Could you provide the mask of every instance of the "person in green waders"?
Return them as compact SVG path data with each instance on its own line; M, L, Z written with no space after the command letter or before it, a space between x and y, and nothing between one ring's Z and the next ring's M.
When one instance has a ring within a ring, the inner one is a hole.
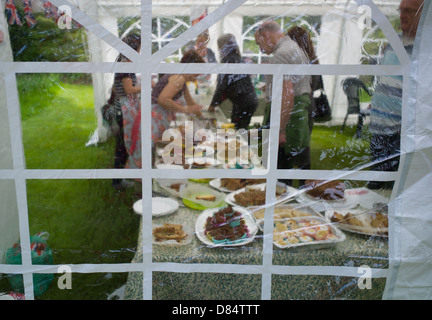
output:
M282 98L280 121L278 160L278 169L290 169L294 168L303 169L310 169L310 135L308 113L311 103L310 94L311 90L310 81L310 76L306 75L285 75L283 81L283 86L280 91ZM259 26L255 33L255 40L261 51L266 54L271 56L269 60L271 64L309 64L309 60L303 50L299 47L297 43L284 33L276 22L272 21L266 21ZM269 128L270 124L270 109L272 97L272 81L271 76L266 78L266 95L267 101L265 114L263 122L263 128ZM292 183L288 180L279 180L290 185Z

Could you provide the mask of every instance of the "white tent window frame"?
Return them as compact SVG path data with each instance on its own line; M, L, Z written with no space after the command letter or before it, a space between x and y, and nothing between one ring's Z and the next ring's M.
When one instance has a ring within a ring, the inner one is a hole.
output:
M158 47L158 49L161 49L165 43L172 41L172 38L169 37L171 33L175 31L177 29L182 26L184 26L188 28L191 26L184 21L178 18L164 18L166 19L170 19L176 22L176 23L177 24L167 31L163 33L162 34L161 27L161 19L160 17L156 17L157 29L157 33L156 35L152 35L153 40L152 41L153 43L157 43ZM179 61L181 58L181 48L179 48L176 54L171 55L170 58L175 59Z
M34 63L0 63L5 79L6 102L9 118L13 163L13 170L0 170L0 178L14 180L18 207L20 236L22 247L22 266L0 265L0 273L16 273L23 274L26 299L34 299L32 274L37 273L57 273L57 265L32 265L31 257L26 186L26 179L89 179L140 178L143 182L143 198L144 212L151 212L151 182L153 178L169 178L173 171L152 169L151 160L145 152L150 149L150 139L142 139L143 168L135 170L125 170L119 173L109 169L79 170L26 170L22 138L16 77L16 73L89 73L140 72L142 77L142 105L150 105L151 73L183 73L187 70L192 73L204 73L210 69L214 73L232 73L269 74L273 76L273 105L271 117L270 152L277 149L277 134L279 125L275 119L280 114L281 98L277 93L277 88L281 88L283 76L288 74L369 75L391 74L404 76L403 102L404 108L402 132L407 132L407 122L411 120L413 107L408 103L409 81L411 75L410 60L390 23L371 0L355 0L359 4L366 4L373 8L373 17L395 49L401 62L401 66L329 65L307 65L291 66L267 65L229 66L217 64L190 64L186 65L162 63L164 59L199 34L210 27L213 23L241 6L246 0L226 2L199 23L188 30L155 53L151 54L151 47L142 46L141 54L136 53L114 36L107 34L103 28L66 0L50 0L55 6L68 5L73 9L74 19L120 52L131 58L131 64L97 62L87 63L52 63L48 62ZM143 296L145 300L152 299L152 273L157 271L170 272L200 272L242 274L257 274L262 276L262 300L271 299L271 274L296 275L326 275L358 277L358 268L329 266L272 266L272 239L267 236L272 234L272 219L273 207L266 208L262 265L243 265L237 269L235 265L156 263L152 261L152 246L151 235L152 216L143 215L143 239L144 253L142 263L100 265L96 264L79 264L70 266L73 273L111 272L143 272ZM402 168L397 172L342 171L324 170L318 171L310 170L304 171L298 170L276 171L276 159L270 156L269 171L257 173L268 180L267 199L269 203L274 198L276 181L281 178L298 179L339 179L396 181L393 198L397 197ZM390 236L389 269L372 269L372 278L389 277L393 272L392 265L398 262L396 258L399 254L396 231L390 228ZM152 36L151 31L152 13L150 0L141 0L142 44L151 43ZM233 178L257 178L256 172L237 170L233 174L233 170L207 169L204 177ZM403 135L402 141L401 168L406 165L406 155L414 151L414 143L408 135ZM143 137L150 137L151 119L149 110L142 110L142 127ZM202 170L181 170L176 174L178 179L187 178L204 178ZM395 200L395 207L400 204Z
M244 47L245 40L246 41L255 41L255 39L253 35L254 34L250 35L248 34L254 31L253 30L257 28L265 19L262 19L250 26L242 33L241 37L241 41L243 45L242 47ZM306 20L302 19L298 23L297 21L296 25L303 26L308 30L312 32L312 36L311 34L312 39L316 39L317 35L316 31ZM261 51L257 53L253 53L243 52L243 56L247 58L247 57L254 58L252 57L257 57L257 63L261 65L262 59L262 57L267 55L263 54ZM281 28L284 29L285 27L285 17L281 17ZM270 15L268 18L272 18Z

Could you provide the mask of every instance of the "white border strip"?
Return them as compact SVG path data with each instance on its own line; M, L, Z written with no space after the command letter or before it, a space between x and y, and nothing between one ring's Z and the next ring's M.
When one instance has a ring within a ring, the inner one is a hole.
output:
M286 75L312 75L316 74L331 75L404 75L408 66L397 66L349 65L273 65L233 64L232 66L225 64L198 64L162 63L151 63L146 61L145 63L141 62L116 63L114 62L0 62L0 70L6 74L13 73L104 73L135 72L145 66L145 71L153 73L174 73L182 74L187 70L191 72L208 74L213 73L235 73L273 75L280 72Z
M153 275L151 270L153 254L152 239L152 185L151 168L152 164L151 153L147 151L151 149L151 139L146 137L151 137L151 107L148 108L141 108L141 115L142 151L142 169L141 174L142 178L142 199L143 205L142 212L146 212L149 214L143 214L142 219L142 235L143 269L143 300L152 300L152 281ZM141 105L146 106L151 106L151 76L148 66L148 62L152 60L151 56L152 44L151 40L152 20L152 0L143 0L141 3L141 30L142 38L148 41L141 41L141 48L142 58L137 69L141 74Z
M183 73L186 69L190 72L223 72L227 71L252 74L272 74L275 88L281 87L283 74L357 74L361 75L398 74L406 75L409 69L409 59L389 21L371 1L356 1L371 6L375 20L393 46L401 61L401 66L322 65L318 66L301 65L289 66L262 65L232 66L212 64L205 65L193 64L188 65L159 63L164 57L223 17L242 5L246 0L227 2L202 21L155 54L151 55L149 47L143 47L141 56L69 2L64 0L51 0L55 6L67 5L71 7L75 19L88 30L131 59L132 63L123 65L111 63L63 63L1 62L0 67L5 74L7 102L11 126L12 146L14 170L0 170L1 179L15 179L20 221L19 225L23 252L23 266L0 265L0 270L5 271L13 270L24 275L26 299L33 299L32 274L52 270L53 266L33 266L31 262L27 200L25 179L46 179L50 176L56 179L90 179L120 177L139 177L144 179L143 188L148 201L151 197L151 178L171 176L172 170L144 170L149 168L149 161L143 162L143 170L126 170L119 172L112 170L25 170L17 87L15 73L38 73L57 72L61 73L76 72L92 73L128 71L133 72L138 69L143 77L143 92L149 94L150 72L164 72ZM144 260L142 264L94 265L89 264L71 265L73 272L112 272L144 271L143 287L144 299L151 299L152 291L152 271L233 273L237 265L152 263L151 232L151 215L144 215L143 226L144 237L143 246ZM335 275L358 276L356 268L329 266L272 266L271 224L267 223L264 234L263 264L259 266L241 265L237 273L262 274L262 299L269 299L271 291L271 274L290 274ZM319 171L271 170L265 175L267 179L274 182L281 177L300 178L311 177L343 177L351 179L369 180L371 176L384 180L399 177L398 173L384 173L349 171ZM276 129L279 125L275 119L280 111L281 97L273 95L272 121L271 150L275 149L277 145ZM151 29L151 0L142 0L141 5L141 14L143 21L142 35L145 36ZM206 174L220 177L225 175L232 176L232 171L207 170ZM201 177L203 172L185 171L179 172L179 177ZM375 277L387 277L387 269L373 269ZM144 129L149 129L150 120L143 112L142 121ZM265 214L268 223L272 221L272 209L268 208ZM238 171L235 175L249 177L251 173ZM271 158L270 167L275 169L276 159ZM272 199L272 186L267 191L268 199ZM148 146L148 142L144 141L144 146Z
M117 169L50 169L28 169L20 170L0 169L0 180L23 179L90 179L111 179L113 178L138 179L143 177L143 171L138 169L123 170ZM366 181L372 180L381 181L391 181L399 178L399 173L395 172L381 172L367 171L361 172L357 171L319 170L301 170L289 169L285 170L279 169L277 173L278 178L287 179L319 179L324 178L332 180L336 180L340 179ZM263 178L270 177L269 172L264 170L237 170L207 169L204 173L199 170L180 170L158 169L151 169L151 174L152 178L172 178L174 173L177 179L194 178L210 178L216 176L220 178Z
M71 273L90 273L111 272L115 273L130 272L159 272L188 273L193 272L223 274L221 273L236 274L258 274L299 275L319 275L323 276L330 275L350 277L360 277L364 274L359 274L359 268L355 267L339 266L315 266L311 265L293 266L284 266L274 265L267 268L261 265L223 264L206 264L169 263L153 262L149 270L147 263L109 264L67 264L70 269ZM30 268L22 265L0 265L0 273L8 273L23 274L31 272L40 274L63 273L58 270L64 265L35 265ZM388 276L389 269L370 268L372 278L382 278Z

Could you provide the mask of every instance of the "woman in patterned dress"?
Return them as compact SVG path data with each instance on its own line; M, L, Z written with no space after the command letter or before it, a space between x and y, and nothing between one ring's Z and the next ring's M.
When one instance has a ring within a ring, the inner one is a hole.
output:
M196 103L191 95L187 86L187 82L193 82L201 75L197 74L164 74L155 85L152 91L152 147L154 148L155 143L161 139L164 131L168 129L171 121L175 119L175 113L184 113L200 117L202 114L202 106ZM193 49L185 52L180 62L183 63L205 63L204 59ZM185 106L178 100L183 96L186 103Z
M140 81L140 77L134 73L116 73L114 80L114 87L117 105L121 107L124 146L127 153L127 159L124 168L141 168L141 156L140 127L141 110L140 101L141 86ZM141 43L140 37L135 35L128 35L122 40L134 49L139 52ZM117 60L119 62L129 62L130 60L121 54Z

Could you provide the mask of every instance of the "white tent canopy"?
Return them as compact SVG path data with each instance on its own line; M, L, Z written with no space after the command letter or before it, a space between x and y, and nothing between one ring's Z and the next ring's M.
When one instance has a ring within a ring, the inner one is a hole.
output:
M304 16L316 16L321 17L321 33L316 35L317 55L322 65L345 64L357 65L361 63L362 48L365 42L363 31L358 25L359 21L366 12L362 9L362 4L354 1L340 0L322 2L314 0L304 1L270 1L246 1L240 7L219 19L209 27L211 39L209 46L217 53L216 40L221 33L226 32L233 33L237 39L244 39L245 35L242 32L243 17L286 16L297 20ZM95 19L98 23L115 36L119 36L117 25L117 18L140 15L140 1L95 1L90 3L76 0L76 5L84 12ZM148 8L151 12L152 17L168 17L191 16L205 9L210 13L221 7L227 1L153 1ZM341 89L340 83L347 75L335 76L324 76L324 85L332 106L333 117L332 124L341 123L346 114L347 106L346 96ZM95 37L93 33L89 33L89 50L91 54L92 62L113 61L119 53L98 37ZM112 84L112 75L106 74L94 74L95 104L96 112L99 113L100 106L105 103ZM398 0L374 1L374 3L385 16L397 16ZM104 140L106 132L99 114L99 139ZM238 42L243 46L243 41Z
M134 70L137 66L141 72L182 72L184 67L176 64L165 66L162 60L204 30L209 28L213 41L222 32L232 32L241 37L243 16L321 16L321 32L317 40L317 49L321 64L317 66L289 69L283 65L280 69L268 67L264 71L279 77L288 72L311 73L315 72L327 75L325 85L334 107L334 119L339 122L345 114L345 96L338 94L338 84L346 75L371 75L385 73L404 75L404 120L402 146L402 164L400 170L390 176L382 173L325 171L310 173L318 176L333 179L340 177L368 179L376 175L382 179L395 178L397 182L390 206L389 266L387 270L375 270L373 276L387 278L387 285L383 299L432 299L432 241L430 235L432 230L431 197L432 130L429 122L431 110L432 65L430 58L432 51L432 5L426 0L412 61L410 61L386 17L397 14L399 0L322 1L318 0L286 1L269 0L253 1L192 0L178 1L117 1L51 0L57 6L68 5L72 7L72 17L88 29L88 42L92 60L88 63L13 63L8 34L0 48L0 193L0 252L7 248L20 236L23 246L23 253L29 252L28 217L25 179L54 179L80 176L85 179L109 178L109 171L85 170L72 171L64 170L26 170L22 141L18 95L15 74L22 72L92 72L93 76L95 106L99 119L99 137L103 138L104 134L99 109L105 103L112 81L112 74L121 70ZM402 65L389 68L360 65L363 31L359 29L357 24L363 13L357 9L363 5L371 6L373 19L398 53ZM207 7L209 11L208 17L156 53L151 56L151 17L190 16L196 6ZM144 38L141 56L120 42L116 19L127 16L142 16L141 31ZM42 271L52 272L49 266L32 266L30 255L24 253L22 266L16 267L3 265L0 256L0 273L23 273L26 286L26 297L31 298L32 272ZM260 74L264 69L262 65L236 66L230 67L218 65L209 67L212 72L225 72L229 70ZM119 52L131 55L133 63L128 67L111 64ZM73 271L83 272L110 271L110 265L93 266L88 270L78 264ZM7 23L3 13L0 17L0 30L7 30ZM210 66L188 66L192 72L204 71ZM11 224L19 225L19 236L7 226ZM142 86L149 94L150 82L147 78ZM151 284L151 272L144 275ZM276 180L276 175L270 172L268 177ZM340 271L335 269L328 272L333 275ZM144 292L145 297L151 297L151 292ZM347 268L346 274L352 275L352 271ZM151 123L147 118L143 125Z

